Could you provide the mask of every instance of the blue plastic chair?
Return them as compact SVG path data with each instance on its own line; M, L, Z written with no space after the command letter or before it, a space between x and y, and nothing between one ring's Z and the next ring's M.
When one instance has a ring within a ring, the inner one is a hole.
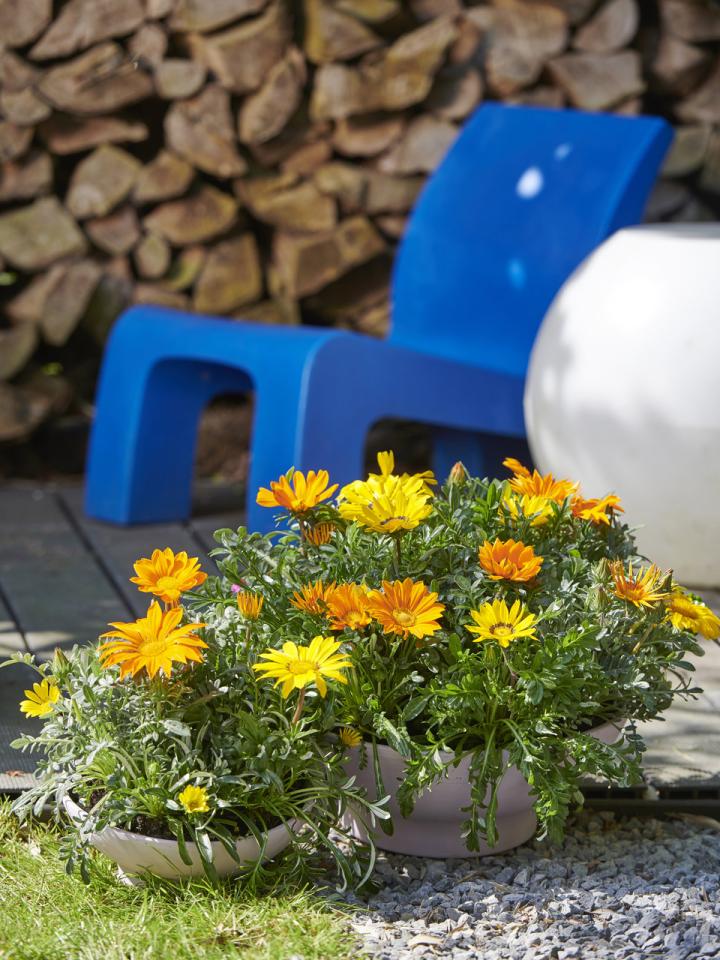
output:
M117 321L108 344L100 379L87 476L86 509L90 516L122 524L176 520L189 516L197 421L206 403L219 394L255 392L255 416L249 481L248 526L261 532L273 527L272 511L255 505L255 491L290 468L328 468L333 480L343 483L362 475L364 442L370 425L386 416L424 422L435 428L434 469L442 476L456 458L480 473L483 456L478 433L524 437L522 394L528 359L535 333L554 295L573 270L602 240L619 228L638 221L672 134L663 120L487 104L476 111L419 198L396 258L392 298L392 330L386 341L326 328L281 328L202 317L155 307L133 307Z

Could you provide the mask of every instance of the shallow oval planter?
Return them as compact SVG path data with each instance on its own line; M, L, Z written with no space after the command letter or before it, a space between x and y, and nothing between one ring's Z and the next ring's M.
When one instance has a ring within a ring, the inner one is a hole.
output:
M388 808L393 820L394 832L390 837L378 829L373 831L373 839L378 848L391 852L428 857L478 857L502 852L528 841L535 832L537 824L529 785L516 767L510 767L502 778L498 791L497 819L498 843L492 848L481 841L479 851L469 851L462 836L462 825L467 819L467 812L462 811L472 803L469 779L470 757L466 756L457 767L449 769L447 776L423 792L417 799L412 813L407 818L401 814L396 798L397 785L404 779L405 761L399 753L386 745L378 745L378 753L383 784L390 797ZM364 787L371 799L378 799L372 765L372 747L366 743L353 751L345 764L347 773L355 776L358 784ZM624 720L615 724L605 724L590 731L591 735L608 744L616 742L621 734ZM345 819L345 824L357 838L366 836L365 826L350 812ZM360 752L364 747L368 763L360 770ZM451 754L444 754L443 759L450 760Z
M94 847L118 865L120 876L133 882L148 873L160 878L173 879L204 876L203 864L197 846L187 842L187 851L192 860L192 865L187 864L181 859L176 841L148 836L112 827L106 827L100 831L91 835L90 841ZM262 861L266 862L276 856L287 847L299 826L294 820L273 828L266 833L267 839ZM238 871L241 865L232 858L220 842L215 841L211 843L213 854L213 864L219 876L228 876ZM242 864L256 860L260 853L260 846L253 836L239 839L235 845ZM74 823L80 825L86 820L86 812L66 795L62 801L65 811Z

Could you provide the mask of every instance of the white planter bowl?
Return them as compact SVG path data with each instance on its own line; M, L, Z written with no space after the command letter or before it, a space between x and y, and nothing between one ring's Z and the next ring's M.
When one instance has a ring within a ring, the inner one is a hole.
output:
M405 761L399 753L387 746L379 745L378 752L383 783L390 796L388 808L392 816L394 831L390 837L377 828L373 832L373 839L377 847L387 851L409 855L440 858L457 857L481 857L509 850L529 840L535 832L537 824L529 786L516 767L510 767L502 778L498 791L497 821L498 843L492 848L481 842L479 851L469 851L461 834L461 829L469 814L461 808L470 806L471 796L468 778L470 758L466 756L457 767L449 769L447 776L419 795L410 817L402 817L395 795L396 788L404 779ZM372 764L372 746L366 743L352 752L346 764L347 773L356 777L357 783L366 788L369 798L378 799ZM591 735L608 744L616 742L621 735L623 722L606 724L590 731ZM363 823L348 813L344 824L357 837L362 838L367 835ZM369 763L360 770L360 752L364 748ZM452 755L444 753L443 758L448 761Z
M628 522L637 526L639 550L688 585L718 586L720 575L720 511L716 508L720 479L720 224L667 224L621 229L589 256L562 287L546 314L531 353L525 391L525 418L529 444L538 469L579 480L586 497L599 497L612 490L622 498Z
M107 827L91 836L92 845L118 865L120 876L131 881L148 873L160 878L173 879L204 876L204 871L198 848L193 844L187 843L187 851L192 860L192 865L184 863L180 856L176 841L147 836L116 828ZM299 825L293 821L272 828L268 833L262 862L269 861L287 847ZM229 876L238 871L241 865L230 856L221 843L214 841L212 845L214 866L219 876ZM235 842L241 863L247 863L257 860L261 849L254 837L244 837ZM63 799L64 809L72 821L78 825L86 821L86 812L66 795Z

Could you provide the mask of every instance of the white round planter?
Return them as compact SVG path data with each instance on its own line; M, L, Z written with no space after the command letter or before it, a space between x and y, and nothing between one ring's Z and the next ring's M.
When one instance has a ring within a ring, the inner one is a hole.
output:
M133 882L148 873L160 878L173 879L204 876L204 870L199 852L195 844L187 843L187 850L193 865L185 864L179 854L177 843L173 840L156 838L116 828L107 827L91 836L92 845L117 864L120 876ZM273 828L267 833L267 840L262 858L263 863L270 860L287 847L299 826L296 822L288 822ZM211 843L213 854L213 864L219 876L227 876L237 872L241 865L230 856L221 843L215 841ZM260 847L254 836L238 839L236 847L241 863L248 863L256 860L260 854ZM66 813L77 824L82 824L87 816L84 810L66 795L62 800Z
M573 273L553 302L543 322L531 354L525 392L525 416L528 438L535 462L541 470L580 481L585 496L596 497L611 491L621 496L629 523L639 525L638 548L664 568L672 568L680 581L690 585L717 586L720 568L720 513L717 509L720 469L720 223L632 227L618 232L605 242Z
M388 808L392 817L394 830L390 837L377 828L373 832L373 839L377 847L387 851L417 856L443 858L454 857L480 857L509 850L529 840L535 832L537 824L529 786L516 767L510 767L502 778L498 791L497 819L498 843L492 848L482 842L478 851L469 851L462 836L462 824L467 820L471 797L468 775L471 758L465 757L457 767L449 769L448 775L420 795L410 816L405 817L400 813L395 794L397 787L404 779L405 761L399 753L387 746L379 745L378 752L383 783L390 796ZM377 800L376 782L372 766L372 747L368 743L352 751L346 765L347 774L356 776L357 783L365 788L370 798ZM608 744L616 742L621 734L624 721L616 725L606 724L589 731L593 736ZM363 822L348 813L344 824L357 837L362 838L367 835ZM368 763L360 770L360 749L365 750ZM451 754L444 754L442 759L451 760Z

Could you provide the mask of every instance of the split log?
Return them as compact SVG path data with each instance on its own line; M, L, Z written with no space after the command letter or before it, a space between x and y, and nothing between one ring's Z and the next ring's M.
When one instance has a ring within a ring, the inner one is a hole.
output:
M283 164L298 151L329 136L332 126L327 122L313 123L304 115L304 111L300 110L294 116L282 132L277 136L266 142L250 144L249 147L257 164L261 167L268 168L273 168Z
M135 203L140 204L172 199L183 195L189 187L194 177L194 169L187 161L166 150L162 150L155 158L140 171L133 192L133 199Z
M163 306L188 312L192 304L186 295L169 290L160 283L137 283L133 290L133 302L137 304L149 304Z
M500 96L511 95L535 82L539 77L546 62L563 51L567 44L568 28L566 15L552 6L540 4L530 6L518 0L496 0L497 7L476 7L465 14L484 34L484 42L486 46L485 65L489 85Z
M33 126L47 118L51 114L51 109L44 101L39 98L31 88L28 87L19 91L11 91L3 88L0 93L0 109L6 118L19 126Z
M31 278L29 282L5 307L6 314L14 323L35 326L39 326L46 308L48 298L55 284L65 269L63 265L57 265L46 271Z
M99 147L77 165L71 179L66 201L69 210L78 219L104 216L116 207L129 195L135 184L141 168L140 162L124 150L112 145L104 145Z
M53 402L47 397L20 386L14 386L4 383L0 383L0 442L5 442L21 440L27 437L47 418Z
M233 125L230 109L230 98L228 92L215 84L207 87L194 99L173 104L165 117L165 132L167 145L194 166L210 174L224 178L243 175L248 166L236 147Z
M411 121L402 137L394 147L378 161L378 169L384 173L395 174L430 173L438 166L457 136L458 128L448 121L425 114Z
M326 140L318 140L303 145L291 153L281 164L281 171L288 173L292 173L303 176L311 174L332 156L332 145Z
M146 16L152 20L162 19L170 15L176 7L177 0L145 0L146 10ZM204 4L205 0L201 0Z
M676 95L688 95L706 74L712 59L710 53L697 47L690 45L665 31L661 36L655 57L652 64L652 73L662 89Z
M60 259L84 252L86 245L84 237L73 218L53 195L38 200L28 206L0 215L0 254L14 267L31 272L41 270Z
M108 261L95 289L81 321L82 328L99 346L103 346L116 319L131 303L133 286L130 268L126 257L119 257Z
M313 182L296 183L297 177L289 174L278 177L260 178L236 181L236 187L243 202L257 219L285 230L309 231L328 231L337 224L336 204L333 199L320 192Z
M392 266L392 259L385 255L381 255L353 269L315 295L311 296L305 301L304 306L311 316L316 316L326 324L330 322L340 326L366 330L372 322L377 323L377 315L373 322L370 318L372 314L378 314L387 320Z
M76 328L86 310L101 274L101 267L96 263L86 259L67 265L60 265L54 269L57 274L57 280L50 289L40 321L40 329L46 342L54 346L64 345Z
M452 65L470 65L476 60L483 32L473 21L464 16L456 20L457 34L456 38L448 50L448 62Z
M692 0L659 0L662 24L671 33L683 40L690 42L706 42L720 40L720 9L710 3L696 2Z
M552 6L561 11L567 16L570 25L576 26L584 22L596 8L599 0L525 0L531 4L539 4Z
M148 232L133 252L133 257L138 273L146 279L157 279L165 275L170 265L171 257L171 251L168 242L157 234Z
M34 198L52 191L53 175L52 161L47 153L35 151L29 154L21 161L10 161L2 164L0 168L0 202L14 201Z
M262 296L263 282L259 255L254 236L248 233L219 243L210 249L195 287L193 307L200 312L225 313L258 299Z
M592 53L609 53L618 51L629 44L637 32L639 21L639 11L636 0L608 0L592 18L577 31L573 44L576 49Z
M710 138L710 128L699 125L678 126L675 130L674 140L663 165L662 174L667 177L683 177L695 172L703 165Z
M180 292L188 289L193 286L204 264L207 255L206 248L202 246L189 246L181 250L176 259L171 265L163 281L164 287L171 291Z
M285 58L272 68L260 89L246 97L240 108L238 115L238 136L241 142L252 144L264 143L281 133L300 104L306 76L305 61L300 51L292 46Z
M573 105L588 110L602 110L610 108L629 98L642 93L646 89L640 71L640 55L635 51L630 50L606 56L582 53L570 53L550 61L547 66L552 77L565 92Z
M334 198L338 202L342 215L348 215L358 213L362 211L368 191L369 176L372 171L349 163L334 161L320 167L313 176L313 180L320 192Z
M421 21L431 20L441 16L461 14L463 8L461 0L410 0L410 7L414 16Z
M175 245L180 246L201 243L226 232L237 219L237 202L226 193L206 184L195 194L186 198L162 204L144 218L145 228L151 232L156 232Z
M52 0L0 0L0 39L3 45L10 48L23 47L34 40L49 25L52 15Z
M700 187L705 190L711 193L720 195L720 135L716 129L711 133L705 154L702 172L700 179Z
M38 69L25 62L21 57L12 51L0 49L0 88L7 92L19 92L30 86L34 85L40 76Z
M337 124L333 136L333 144L338 153L353 157L364 157L375 156L391 147L401 136L405 128L405 119L400 115L392 115L375 113L340 120Z
M272 325L295 326L300 324L301 320L300 310L297 302L275 298L244 306L239 312L233 315L235 319L250 322Z
M235 93L243 94L258 89L262 84L270 70L283 57L291 39L290 24L286 7L279 0L275 0L261 16L229 30L209 36L198 34L190 35L188 41L192 55L216 75L220 84Z
M678 118L689 123L714 124L720 124L720 64L718 64L710 76L699 88L677 105L676 112Z
M407 216L399 214L385 214L375 217L374 221L383 234L392 240L399 240L404 234L408 220Z
M151 23L143 26L129 41L128 48L132 60L139 69L150 69L159 65L163 60L166 54L168 45L168 34L157 24Z
M141 0L68 0L61 8L51 26L30 52L30 57L34 60L56 59L70 55L109 38L126 36L141 26L145 17Z
M344 221L330 232L302 235L277 232L274 237L273 258L279 284L286 295L297 299L316 292L354 267L383 252L385 245L379 233L367 218L358 215Z
M95 246L111 256L118 257L128 253L136 244L140 236L140 230L135 208L128 204L109 215L88 220L85 224L85 230Z
M36 328L28 324L24 324L10 329L0 329L0 381L8 380L21 371L35 351L38 341L38 336Z
M382 44L381 38L356 17L338 10L330 0L304 0L305 26L304 48L309 61L318 64L351 59L376 48Z
M98 117L83 119L60 115L54 115L39 126L39 134L52 152L61 156L82 152L107 143L141 142L147 139L149 131L144 123L128 121L118 117Z
M526 90L515 96L507 98L506 102L510 104L517 104L548 108L559 109L563 108L566 104L566 99L562 90L555 86L538 85L529 90Z
M209 32L225 26L237 20L259 12L266 6L268 0L180 0L176 5L168 24L172 32Z
M337 9L369 23L381 23L394 17L401 12L400 0L335 0L335 5Z
M21 127L8 121L0 121L0 162L14 160L26 153L33 139L33 129L29 127Z
M154 75L156 91L161 98L170 100L190 97L197 93L205 80L206 71L203 65L193 60L169 58L158 63Z
M136 67L121 47L114 43L108 42L95 47L75 58L50 69L39 84L39 93L58 109L82 115L90 115L111 113L118 108L144 99L153 93L153 84L150 76Z
M468 116L483 99L483 83L481 74L476 68L461 66L447 68L439 72L432 90L425 104L426 108L439 117L446 120L462 120Z

